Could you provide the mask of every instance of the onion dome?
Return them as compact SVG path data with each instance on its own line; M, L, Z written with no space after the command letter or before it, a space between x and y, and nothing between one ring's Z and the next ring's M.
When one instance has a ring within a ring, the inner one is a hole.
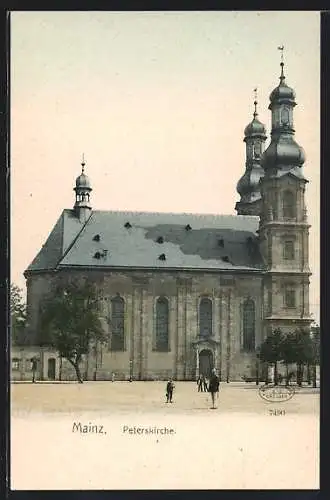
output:
M260 180L263 176L263 171L260 167L259 169L246 170L244 174L240 179L237 184L237 191L241 197L241 201L252 202L261 197L260 190Z
M76 188L91 188L91 186L90 181L87 175L83 172L77 177L76 182Z
M284 63L282 60L281 64L281 68L280 83L271 93L269 98L271 103L269 107L271 110L272 104L277 103L277 104L286 103L290 104L295 105L295 101L296 95L294 90L286 84L284 72Z
M296 142L291 135L280 135L277 137L272 139L271 143L267 149L263 154L261 163L264 168L269 168L276 165L283 167L288 167L292 168L296 166L302 166L305 161L305 154L304 149L300 146Z
M245 137L249 137L258 136L265 137L266 131L265 126L260 122L258 118L257 105L257 101L255 100L254 102L255 110L253 114L253 119L246 127L244 131L244 133Z
M91 186L90 181L88 177L84 172L84 170L85 164L84 159L81 164L82 168L82 172L81 173L76 179L76 188L84 188L91 189Z

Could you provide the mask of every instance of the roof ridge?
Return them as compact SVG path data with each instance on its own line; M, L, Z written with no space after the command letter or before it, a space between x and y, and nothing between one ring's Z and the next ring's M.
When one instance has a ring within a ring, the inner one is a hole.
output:
M136 210L138 211L128 210L103 210L97 209L92 211L92 213L106 213L128 215L138 215L153 216L157 215L176 216L190 216L203 218L204 217L214 217L216 218L221 217L225 217L239 219L244 217L246 219L257 219L259 216L245 215L227 214L211 213L189 212L172 212L150 211L144 211Z

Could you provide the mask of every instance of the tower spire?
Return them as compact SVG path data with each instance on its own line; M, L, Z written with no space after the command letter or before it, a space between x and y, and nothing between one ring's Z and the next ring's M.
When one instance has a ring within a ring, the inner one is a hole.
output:
M253 115L255 119L258 115L257 108L258 101L257 100L257 89L258 91L257 87L255 88L254 89L254 111Z
M85 165L84 153L82 153L82 160L81 164L82 168L82 173L84 173Z
M253 119L246 127L244 131L244 141L246 145L246 155L245 172L238 182L237 186L237 190L240 196L240 201L236 203L235 209L239 215L260 215L260 209L261 196L259 183L264 174L261 164L261 157L263 153L266 136L265 126L259 121L257 107L257 87L253 88L254 96L254 108Z
M281 64L280 62L281 70L280 80L281 84L283 82L285 78L284 73L284 46L283 44L277 48L281 51Z
M300 169L305 161L305 155L303 149L297 143L294 138L295 132L294 128L293 111L296 104L295 97L295 91L285 83L283 55L284 46L282 45L277 48L281 51L281 73L279 85L271 92L269 108L272 113L272 119L271 142L262 157L262 167L272 175L277 172L285 173L290 171L297 172L300 170L299 176L303 176Z

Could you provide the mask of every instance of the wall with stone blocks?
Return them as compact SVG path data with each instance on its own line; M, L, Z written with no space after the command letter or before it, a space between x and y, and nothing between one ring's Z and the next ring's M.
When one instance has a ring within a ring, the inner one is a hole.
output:
M213 351L215 367L221 372L221 379L238 380L249 370L250 357L241 352L242 336L241 306L246 298L253 298L256 306L256 344L262 342L262 280L260 275L237 275L201 272L140 272L129 270L124 272L91 270L84 273L76 271L69 274L79 279L87 277L98 284L101 302L101 311L105 331L110 334L110 328L105 318L110 315L110 299L118 293L125 299L125 352L114 352L110 350L110 343L102 348L102 356L98 352L97 359L91 354L82 372L86 372L88 379L100 379L110 379L113 371L117 378L129 378L131 369L134 379L164 379L170 376L180 380L193 380L196 376L196 347L194 343L198 340L199 326L199 303L202 297L211 298L213 305L213 344L209 346ZM32 339L38 328L38 316L40 300L50 288L51 282L64 276L64 272L59 272L55 275L45 274L30 277L28 281L28 297L31 331ZM154 352L155 303L159 296L167 296L169 303L169 352ZM71 376L73 368L62 364L62 376Z

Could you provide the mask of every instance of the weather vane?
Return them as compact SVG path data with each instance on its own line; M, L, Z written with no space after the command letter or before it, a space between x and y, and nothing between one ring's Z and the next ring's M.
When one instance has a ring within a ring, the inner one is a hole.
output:
M81 164L82 168L82 173L84 173L85 161L84 156L84 152L82 155L82 160Z
M282 45L278 47L278 50L282 51L281 52L281 63L283 63L284 56L283 52L284 54L284 45Z

